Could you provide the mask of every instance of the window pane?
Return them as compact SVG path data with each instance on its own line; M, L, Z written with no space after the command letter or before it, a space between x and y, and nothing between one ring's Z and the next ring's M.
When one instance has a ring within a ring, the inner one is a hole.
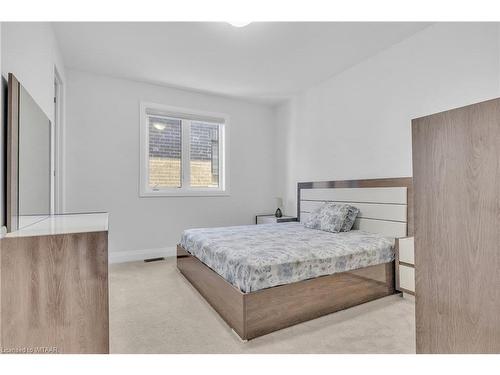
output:
M191 187L219 187L219 124L192 121L190 131L190 180Z
M181 151L182 147L181 136L181 120L151 116L149 116L149 186L152 190L163 188L181 187Z

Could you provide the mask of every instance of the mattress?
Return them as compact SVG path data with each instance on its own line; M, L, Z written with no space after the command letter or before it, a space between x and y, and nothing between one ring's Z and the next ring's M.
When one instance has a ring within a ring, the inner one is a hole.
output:
M321 276L367 267L392 261L394 257L394 239L375 234L357 230L347 232L333 233L306 228L299 222L195 229L184 230L180 244L183 248L243 292L251 292L279 285L287 284Z

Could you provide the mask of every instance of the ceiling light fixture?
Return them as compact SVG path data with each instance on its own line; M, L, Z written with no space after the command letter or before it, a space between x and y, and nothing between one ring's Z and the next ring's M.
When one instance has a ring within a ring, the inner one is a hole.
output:
M153 124L154 128L155 128L160 131L163 131L166 127L166 125L164 124L159 123L155 123Z
M227 22L231 25L235 27L242 28L240 27L244 27L250 24L252 22L244 22L239 21L235 22Z

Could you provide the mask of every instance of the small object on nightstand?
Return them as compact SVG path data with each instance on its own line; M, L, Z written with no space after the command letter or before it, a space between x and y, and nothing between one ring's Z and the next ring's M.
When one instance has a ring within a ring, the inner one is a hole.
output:
M298 221L296 217L288 216L286 216L276 217L275 214L266 214L264 215L256 215L256 219L255 223L258 224L281 223Z
M283 206L283 202L282 198L278 197L276 198L276 202L277 210L275 212L275 216L276 218L280 218L284 215L282 215L281 207Z

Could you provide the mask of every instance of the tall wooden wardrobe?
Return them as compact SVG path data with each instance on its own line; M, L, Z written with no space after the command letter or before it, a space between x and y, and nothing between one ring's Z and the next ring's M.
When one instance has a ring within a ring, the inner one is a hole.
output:
M500 98L412 120L415 223L416 316L417 353L500 353Z

